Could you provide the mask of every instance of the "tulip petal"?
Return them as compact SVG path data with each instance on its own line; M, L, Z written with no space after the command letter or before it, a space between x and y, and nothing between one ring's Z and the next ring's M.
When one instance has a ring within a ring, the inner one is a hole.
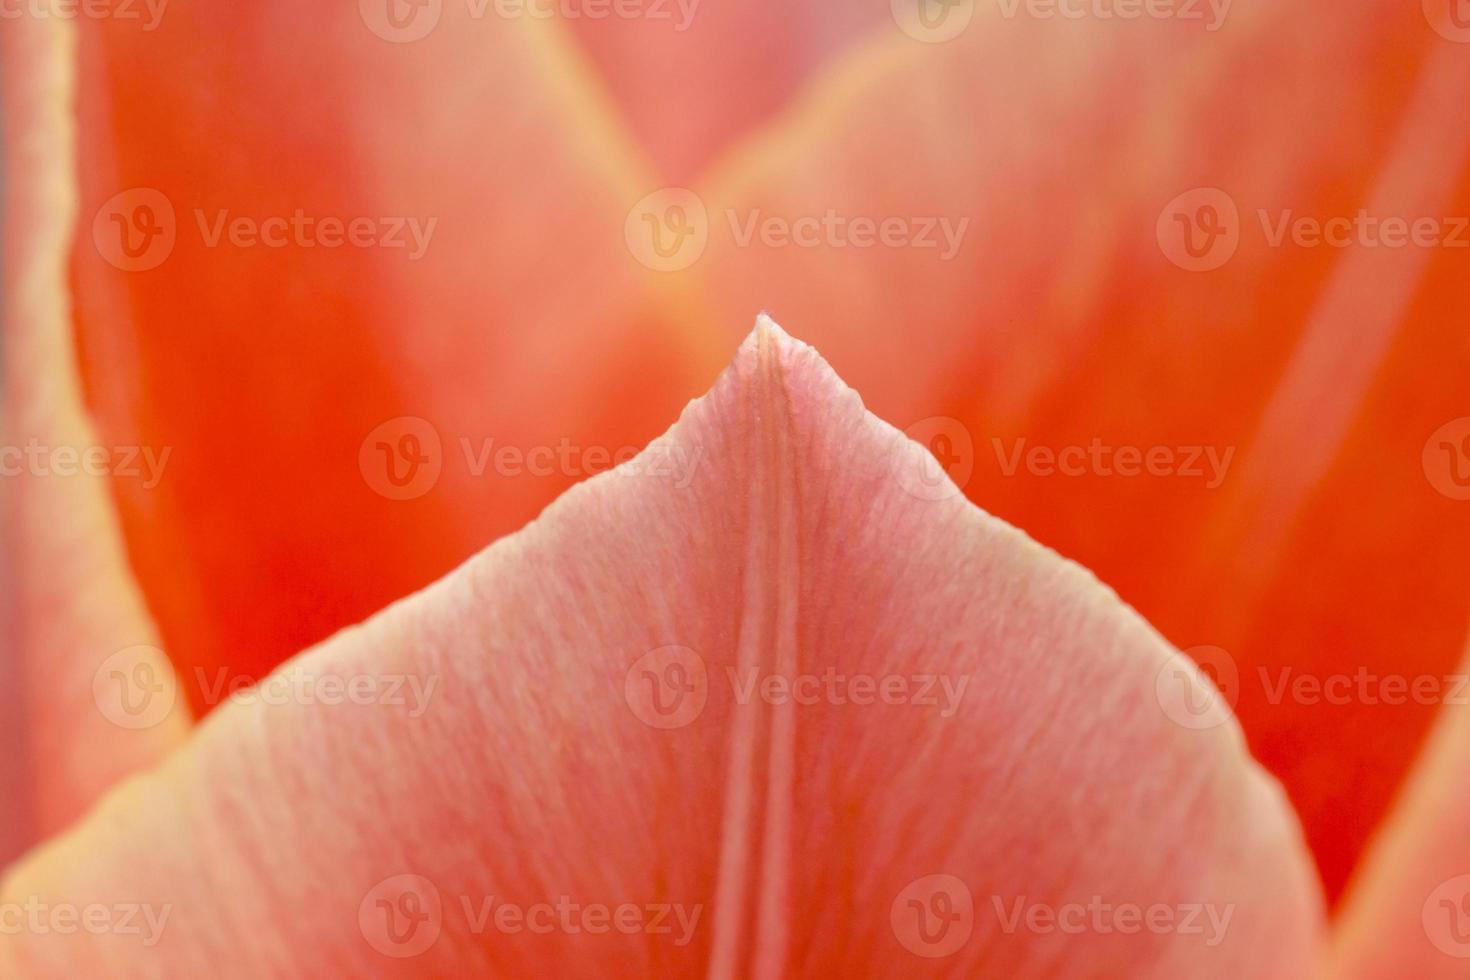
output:
M261 678L286 657L444 574L484 543L521 525L558 494L624 448L642 445L719 367L712 353L702 367L645 290L645 272L624 245L624 218L646 183L556 23L475 16L469 4L368 0L331 4L170 5L152 31L119 17L85 24L80 108L87 153L81 174L83 239L74 258L87 395L109 438L175 447L168 480L145 498L119 487L130 548L167 644L197 709L210 709L217 684ZM136 223L151 201L160 236Z
M212 714L185 751L107 800L85 825L11 871L0 900L141 905L167 921L156 935L25 933L0 948L0 964L32 976L68 975L102 963L157 975L376 975L733 976L1060 975L1300 978L1310 970L1320 927L1321 901L1291 812L1195 669L1094 578L969 504L900 433L873 417L815 353L763 319L714 389L632 462L573 488L524 530L496 544L444 580L283 666L260 690ZM626 929L587 929L586 909L627 907ZM382 681L407 680L392 704Z
M1392 814L1381 829L1350 884L1334 927L1333 958L1329 975L1335 980L1434 980L1464 977L1470 953L1470 820L1470 784L1464 776L1470 745L1470 702L1464 695L1470 676L1469 655L1458 673L1457 695L1446 704Z
M1238 712L1259 757L1286 783L1334 895L1413 758L1434 711L1431 704L1302 703L1289 686L1357 675L1434 676L1454 667L1464 627L1463 598L1470 589L1470 511L1426 481L1420 451L1435 430L1470 413L1463 391L1470 358L1462 312L1470 298L1464 268L1470 196L1469 58L1430 28L1418 3L1232 5L1217 32L1205 20L1036 17L1021 3L977 6L965 32L942 45L891 42L854 55L783 122L748 142L698 188L710 215L710 242L699 264L718 323L757 303L804 324L883 416L923 434L945 429L970 494L1002 517L1096 570L1179 646L1223 649L1238 671ZM1239 214L1208 266L1194 268L1159 229L1177 200ZM1345 248L1295 244L1288 222L1339 225L1362 212L1373 222ZM1390 247L1379 233L1384 219L1429 221L1445 247ZM872 231L895 222L889 245Z
M5 417L0 422L0 706L0 800L0 867L34 841L59 831L91 805L113 782L159 758L185 733L184 706L173 703L174 682L127 562L106 475L96 471L119 461L116 450L98 442L81 402L71 331L71 310L66 287L66 258L77 199L69 180L75 137L70 108L74 77L74 37L69 25L56 19L24 17L7 20L0 39L0 122L3 126L4 226L0 233ZM131 715L108 675L136 671L149 676L162 694L147 713Z
M597 6L574 0L562 0L561 16L591 59L631 131L664 179L674 184L693 180L731 142L748 134L779 113L843 50L884 28L896 34L888 0L856 0L839 6L812 0L730 3L701 0L631 0L596 18L580 8ZM546 0L526 0L524 7L551 6ZM519 0L499 0L507 6L521 9Z

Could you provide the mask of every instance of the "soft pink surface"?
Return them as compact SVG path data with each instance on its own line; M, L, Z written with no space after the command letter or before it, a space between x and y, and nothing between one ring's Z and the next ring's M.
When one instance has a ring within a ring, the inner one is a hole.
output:
M1093 577L931 482L924 452L870 414L815 353L763 320L714 389L632 463L573 488L525 530L499 542L442 581L282 666L283 676L415 677L428 699L403 705L226 704L166 766L121 788L83 825L12 871L0 899L171 905L160 942L145 950L136 936L26 936L0 948L0 967L30 975L74 975L101 968L173 976L345 975L740 976L1056 975L1293 978L1306 976L1319 938L1321 903L1296 823L1276 786L1248 757L1233 721L1198 731L1175 723L1184 689L1158 677L1203 685L1193 668ZM685 946L666 935L474 933L471 913L490 895L503 902L676 903L702 912ZM1092 901L1112 903L1207 905L1233 910L1221 942L1203 935L1004 932L998 908ZM935 704L773 703L740 695L751 676L825 674L941 677L961 695ZM958 878L973 902L973 935L947 958L921 958L900 943L891 916L913 882L938 873ZM378 883L405 873L426 878L439 898L438 939L416 959L387 959L370 942ZM678 727L654 727L642 681L672 675L653 657L680 656L691 691ZM698 460L673 476L653 463Z
M183 736L187 717L183 708L144 730L126 730L111 724L94 694L94 679L109 657L126 649L145 646L126 666L146 665L163 684L171 684L171 672L130 571L105 476L57 475L52 464L79 467L80 454L98 443L82 407L73 347L65 269L77 199L70 178L74 139L70 114L72 30L63 20L22 17L6 21L0 33L0 92L4 98L3 186L0 290L4 375L0 444L27 454L7 457L0 482L0 745L0 868L26 846L68 825L119 777L155 760ZM32 448L44 451L44 464L34 466Z

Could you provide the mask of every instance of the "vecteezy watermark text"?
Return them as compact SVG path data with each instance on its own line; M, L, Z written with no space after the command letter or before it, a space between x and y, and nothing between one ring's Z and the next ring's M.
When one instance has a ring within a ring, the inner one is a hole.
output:
M159 26L170 0L0 0L0 20L14 20L26 17L37 19L54 18L58 20L112 20L122 22L141 22L142 32L152 32Z
M211 677L202 667L194 667L197 684L206 704L213 706L227 700L240 704L259 703L269 705L288 704L334 706L345 705L406 707L408 717L418 719L426 712L437 688L439 677L435 674L421 675L410 673L319 673L303 665L288 665L280 668L259 682L245 675L233 675L225 668L217 668Z
M999 896L991 896L991 903L1002 932L1009 935L1021 931L1034 934L1095 935L1151 933L1160 935L1201 936L1205 946L1213 948L1223 941L1235 910L1233 903L1222 906L1210 903L1152 903L1145 905L1129 902L1111 902L1095 894L1084 902L1048 903L1029 901L1025 895L1008 901Z
M1376 215L1364 207L1353 214L1302 215L1291 209L1273 211L1258 207L1254 212L1264 246L1274 249L1297 248L1364 249L1368 250L1429 249L1460 250L1470 248L1470 215ZM1209 272L1220 268L1233 259L1249 226L1234 198L1219 187L1198 187L1178 195L1167 203L1156 221L1156 236L1162 252L1174 264L1191 272Z
M277 249L289 247L337 249L346 246L357 248L407 249L407 260L416 262L426 253L438 224L437 217L422 219L412 216L356 217L314 216L297 207L291 214L260 218L233 214L228 208L209 212L196 208L192 212L205 247L218 248L223 241L236 248L262 247Z
M507 477L590 476L619 466L619 475L668 478L676 489L688 489L704 456L703 446L688 448L675 444L654 444L641 451L635 446L623 446L614 450L604 446L581 446L564 437L555 445L540 445L527 448L510 444L497 445L494 438L483 438L476 446L468 437L460 437L460 447L470 474L478 478L491 470L498 476Z
M1043 477L1058 475L1070 477L1089 476L1133 478L1143 476L1193 478L1203 479L1206 489L1217 489L1224 480L1235 453L1235 447L1220 448L1206 445L1154 446L1110 446L1095 436L1089 443L1055 447L1038 445L1028 446L1025 438L1014 439L1008 452L1001 438L993 438L992 443L1002 474L1009 478L1023 467L1028 474Z
M1470 674L1429 674L1409 675L1394 673L1381 674L1361 665L1352 673L1340 672L1323 675L1301 672L1289 666L1273 670L1260 666L1257 670L1267 703L1275 705L1285 701L1303 705L1325 704L1339 706L1352 704L1397 706L1409 704L1430 706L1470 704Z
M493 17L503 20L525 19L574 21L633 20L670 23L675 33L686 32L692 24L701 0L457 0L463 4L463 17L475 22ZM364 24L373 34L390 43L405 44L423 40L435 31L444 15L446 4L456 0L358 0L359 14Z
M971 219L934 214L860 214L829 207L818 211L795 213L771 213L759 208L723 208L723 223L713 220L702 198L687 188L665 187L644 196L632 205L625 220L625 241L631 255L644 266L662 272L674 272L689 268L703 255L715 233L727 234L729 244L735 248L798 249L898 249L919 251L943 261L953 260L962 248Z
M94 935L136 936L144 947L151 948L157 944L173 909L172 903L157 906L147 903L128 902L79 904L67 902L48 902L32 894L21 901L0 902L0 935L72 935L82 932Z
M1233 0L998 0L1003 18L1014 19L1019 13L1038 20L1062 19L1067 20L1172 20L1184 22L1204 22L1204 31L1215 32L1222 28Z
M111 476L116 478L139 479L144 490L154 489L160 482L172 452L172 447L165 447L160 450L146 446L51 446L31 437L24 445L0 445L0 478L28 475L39 477Z
M1176 723L1190 729L1209 729L1228 722L1241 698L1243 687L1250 686L1267 705L1276 706L1285 703L1306 706L1433 706L1470 704L1470 673L1430 673L1410 674L1377 671L1365 665L1326 673L1300 670L1293 666L1270 667L1258 664L1252 672L1243 673L1232 654L1219 646L1197 645L1162 664L1156 678L1156 697L1165 714Z
M613 19L624 20L667 21L676 33L686 32L692 24L701 0L465 0L470 15L475 18L484 17L488 11L503 19L538 19L587 20L592 21Z
M1321 217L1297 215L1289 208L1274 215L1264 209L1258 209L1257 214L1266 242L1273 248L1281 248L1288 244L1301 248L1327 247L1332 248L1364 247L1397 249L1407 247L1461 249L1470 248L1470 217L1460 216L1406 218L1398 216L1376 216L1363 209L1352 215Z
M849 215L830 207L821 213L795 216L767 215L757 207L743 214L734 208L724 212L735 247L747 248L755 241L768 248L873 248L937 250L940 261L950 261L959 251L970 222L968 216L954 220L947 216L917 216L913 217Z
M769 705L797 704L804 707L818 705L911 705L921 707L939 707L939 717L950 718L955 714L970 680L970 675L898 674L874 675L865 673L847 674L830 667L820 674L808 673L789 675L752 668L740 669L727 665L725 672L737 704L746 705L757 699Z
M534 935L645 935L683 948L693 939L704 909L703 904L660 901L631 901L612 903L580 900L564 894L532 902L511 901L501 896L460 894L453 903L447 902L433 881L419 874L399 874L381 880L366 893L359 906L359 928L370 946L387 957L406 958L420 955L436 943L448 917L457 913L462 919L459 930L478 937L492 931L503 936Z
M227 208L204 209L192 208L193 225L204 248L267 249L379 249L405 253L408 261L418 261L427 253L439 221L437 217L311 214L299 207L286 214L244 215ZM147 272L164 264L176 248L183 230L172 200L156 188L138 187L117 193L99 208L92 221L93 245L106 262L125 272Z
M1022 472L1033 477L1169 478L1200 481L1207 490L1217 489L1224 481L1235 456L1236 448L1199 444L1142 445L1111 444L1096 436L1088 442L1062 445L1032 444L1026 436L1006 440L992 436L990 443L1001 476L1011 478ZM935 416L915 421L904 430L912 441L895 464L894 473L906 491L922 500L940 500L961 493L975 473L977 460L976 442L964 424L951 417Z
M541 935L556 933L575 935L581 933L596 935L609 933L667 935L675 946L683 947L691 941L703 911L703 904L665 903L621 903L615 906L597 902L580 903L565 894L552 900L523 905L486 895L473 902L469 896L460 896L460 905L472 933L482 934L490 930L507 935L526 933Z
M609 471L623 478L646 478L666 481L677 490L687 489L697 476L706 452L702 446L686 446L665 440L657 441L640 450L637 446L582 445L565 436L555 443L525 446L501 442L494 437L474 438L462 435L457 439L458 459L469 476L478 480L490 474L506 479L564 477L579 479ZM359 446L359 470L370 489L391 501L421 498L436 486L446 466L456 463L455 453L447 452L438 428L426 420L415 416L400 416L377 425Z
M924 673L845 673L831 666L820 672L783 672L748 666L725 665L723 673L736 707L743 709L757 702L767 705L854 707L882 706L936 709L939 717L946 720L955 714L972 678L968 674L952 675ZM624 697L632 713L647 725L662 729L683 728L698 719L710 698L712 673L705 659L690 647L674 644L648 651L631 664L624 675Z

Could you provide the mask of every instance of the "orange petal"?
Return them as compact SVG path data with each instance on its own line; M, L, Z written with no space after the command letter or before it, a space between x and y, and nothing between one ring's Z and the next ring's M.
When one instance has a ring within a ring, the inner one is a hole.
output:
M1273 703L1263 677L1442 673L1456 662L1470 580L1470 510L1436 492L1421 465L1421 448L1436 429L1470 413L1462 381L1470 369L1462 312L1469 298L1462 249L1272 246L1267 231L1283 218L1449 217L1470 214L1466 52L1433 32L1418 5L1383 2L1353 6L1311 2L1276 7L1235 4L1217 33L1199 22L1038 19L979 7L964 33L943 45L891 42L856 55L782 125L745 145L699 191L709 216L709 246L692 270L709 279L719 322L756 303L810 325L814 339L888 417L951 446L973 499L1100 572L1179 645L1223 647L1238 669L1240 718L1264 762L1282 777L1302 813L1331 892L1336 893L1421 740L1433 707ZM1235 206L1239 245L1222 238L1219 267L1193 271L1171 237L1171 207ZM1120 475L1110 459L1063 474L1055 455L1097 445L1109 453L1164 451L1167 475ZM840 222L808 248L762 236L831 214ZM856 221L897 221L898 246L853 244Z
M564 488L650 436L699 384L647 298L622 234L634 168L553 23L472 16L466 4L434 2L418 23L400 0L303 7L296 3L170 7L153 32L125 19L90 20L84 35L82 241L74 257L88 397L110 438L174 447L168 482L146 498L120 487L129 545L171 654L200 710L215 682L261 678L283 658L446 572L488 541L524 523ZM355 240L325 222L365 222ZM538 455L572 446L570 462Z
M712 392L627 467L576 486L524 531L501 541L441 582L285 665L253 700L217 711L184 752L105 802L86 825L11 872L1 895L6 902L142 904L139 931L58 936L33 930L0 947L0 963L31 976L68 975L100 963L162 973L579 976L1052 976L1081 968L1103 976L1304 977L1316 952L1321 904L1292 814L1194 668L1094 578L970 505L901 434L875 419L812 350L763 321ZM607 929L609 911L627 905L628 934Z
M1381 829L1345 897L1335 931L1331 976L1336 980L1395 980L1406 977L1424 980L1464 977L1470 953L1470 810L1470 784L1464 777L1470 745L1470 702L1465 687L1470 678L1469 655L1455 676L1456 695L1446 704L1392 814Z
M71 110L74 33L63 20L23 17L9 20L0 36L0 110L3 126L4 225L0 235L4 335L4 415L0 438L0 673L0 791L0 867L28 845L65 827L117 779L159 758L185 732L186 711L173 701L175 685L125 558L105 472L134 455L135 448L99 443L81 404L70 331L71 309L65 286L66 256L77 199L69 180L75 139ZM122 675L145 679L159 691L150 701L124 700L114 681Z
M561 17L586 50L623 117L662 178L675 184L694 179L730 141L742 137L779 113L812 77L819 77L825 63L859 39L883 30L898 33L888 0L858 0L838 5L809 0L727 3L714 0L621 0L616 4L562 0L498 0L507 9L559 8Z

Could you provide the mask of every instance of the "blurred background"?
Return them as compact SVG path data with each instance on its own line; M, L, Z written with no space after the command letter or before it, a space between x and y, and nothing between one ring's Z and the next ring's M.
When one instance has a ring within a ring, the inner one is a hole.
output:
M1334 897L1446 696L1386 699L1382 677L1443 678L1457 667L1470 621L1470 165L1470 4L1463 0L845 0L340 0L319 4L132 0L78 14L80 207L70 274L85 393L105 445L134 454L112 479L132 565L197 714L209 712L215 671L247 679L438 577L530 518L568 486L632 454L710 385L762 310L819 350L877 414L923 441L971 500L1093 571L1210 672L1239 713L1254 752L1287 786Z

